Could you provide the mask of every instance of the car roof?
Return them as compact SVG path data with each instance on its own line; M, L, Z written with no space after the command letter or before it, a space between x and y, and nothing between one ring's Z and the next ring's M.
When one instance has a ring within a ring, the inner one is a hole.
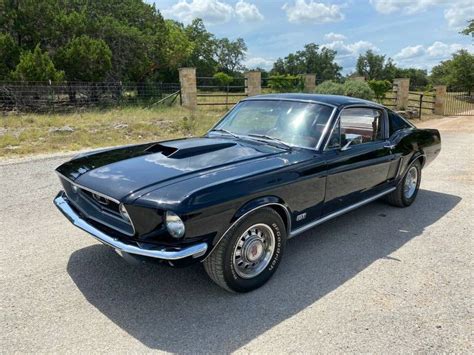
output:
M253 96L246 98L241 101L256 100L279 100L302 101L308 101L326 104L338 107L343 106L360 104L378 107L383 107L383 106L374 102L357 98L347 96L337 95L309 94L299 93L284 93L280 94L270 94Z

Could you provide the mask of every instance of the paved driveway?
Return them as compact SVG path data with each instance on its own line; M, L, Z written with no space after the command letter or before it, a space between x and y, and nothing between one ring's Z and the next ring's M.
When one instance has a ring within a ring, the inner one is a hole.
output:
M423 172L422 188L414 205L407 209L397 209L378 201L334 220L289 241L285 256L276 275L265 287L245 295L228 294L210 282L200 265L185 269L173 269L157 265L130 266L114 253L71 225L52 205L52 199L60 186L52 170L66 157L0 162L0 268L0 305L1 309L0 348L2 352L20 351L24 352L157 351L184 353L207 352L372 352L473 352L473 281L474 117L446 118L429 124L442 130L443 149L437 160Z

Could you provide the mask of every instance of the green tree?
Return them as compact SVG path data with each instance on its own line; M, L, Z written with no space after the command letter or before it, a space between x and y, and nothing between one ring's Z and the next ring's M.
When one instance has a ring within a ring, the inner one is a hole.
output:
M277 59L272 70L272 74L285 74L296 75L308 73L316 73L321 80L337 80L341 78L340 72L342 68L335 62L336 51L324 47L320 48L316 43L305 44L304 49L295 53L291 53L283 59L281 58Z
M243 68L242 62L245 58L245 53L247 50L247 46L242 38L232 41L227 38L224 38L217 40L215 56L218 68L222 71L228 73L233 73Z
M376 54L371 50L367 50L365 54L359 55L356 65L356 68L358 75L363 76L368 80L380 79L384 79L384 70L385 56Z
M88 81L95 82L104 80L108 71L111 69L111 62L112 52L104 41L93 39L84 35L75 38L64 47L59 50L56 61L61 69L65 70L68 81Z
M468 35L472 35L470 36L474 38L474 19L470 19L468 22L468 26L463 30L462 29L461 34Z
M215 74L214 73L213 77L217 82L220 86L227 86L231 84L233 80L233 77L223 72L219 72Z
M474 89L474 55L470 54L467 50L461 50L452 55L452 59L441 62L439 65L435 66L432 70L431 80L433 84L441 84L448 85L453 90L463 90L468 91L469 95L471 94Z
M382 103L383 99L384 99L387 92L392 88L392 84L387 80L371 80L367 83L373 91L378 102Z
M185 31L184 27L181 23L171 20L165 20L166 25L168 37L164 52L166 62L169 69L175 70L181 66L188 61L193 52L195 44L189 39Z
M304 83L302 77L297 75L283 74L275 74L270 76L269 75L268 83L270 88L275 91L280 92L284 92L301 91L304 87Z
M215 58L215 54L217 43L214 35L206 30L203 20L198 18L193 20L191 24L185 27L185 32L188 38L193 44L193 49L186 63L187 66L193 67L197 68L198 75L203 76L210 76L215 72L217 65Z
M14 71L10 74L13 80L24 81L54 81L52 82L62 81L64 77L64 72L56 70L55 66L47 52L42 52L39 43L35 48L33 52L27 51L21 54L20 60Z
M429 82L428 78L428 74L426 70L414 68L397 68L396 73L397 78L410 78L410 88L414 89L423 87L427 86Z
M11 71L15 68L19 61L20 57L20 49L17 45L13 38L8 34L4 34L0 33L0 80L8 80Z

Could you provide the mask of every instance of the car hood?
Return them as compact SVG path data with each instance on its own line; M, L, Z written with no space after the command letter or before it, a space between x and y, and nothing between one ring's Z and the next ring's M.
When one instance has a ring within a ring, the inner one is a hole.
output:
M214 170L224 169L230 165L262 158L272 155L280 154L285 151L280 148L258 142L219 138L204 137L175 140L123 147L99 152L77 158L65 163L57 168L57 172L68 179L80 185L119 200L131 194L137 195L138 191L169 181L195 176Z

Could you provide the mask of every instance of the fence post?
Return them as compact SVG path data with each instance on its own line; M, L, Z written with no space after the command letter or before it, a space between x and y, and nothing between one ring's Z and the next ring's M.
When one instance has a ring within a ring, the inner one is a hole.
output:
M395 80L394 78L394 83L397 87L396 96L397 99L396 104L396 109L399 110L405 110L408 108L409 98L409 87L410 79L408 78L396 78Z
M191 109L195 109L197 105L197 97L196 74L196 68L179 68L179 75L181 95L180 95L183 106Z
M304 74L304 91L308 93L313 93L316 87L316 74Z
M445 109L446 100L447 88L445 85L439 85L434 87L435 91L435 93L434 114L439 115L444 115Z
M260 95L261 93L261 72L259 71L249 71L244 74L246 81L246 87L245 91L247 95L247 96L251 96Z

